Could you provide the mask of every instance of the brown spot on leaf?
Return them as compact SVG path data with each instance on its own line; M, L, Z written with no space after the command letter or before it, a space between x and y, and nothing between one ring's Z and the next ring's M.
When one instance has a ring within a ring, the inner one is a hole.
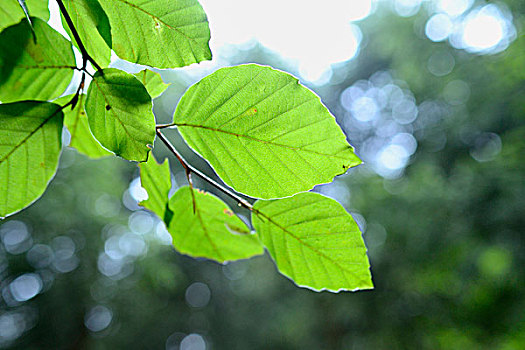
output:
M107 107L105 107L108 112L111 108L111 106L107 105L105 106Z
M233 216L233 212L230 210L226 208L224 208L223 212L227 215L231 217Z

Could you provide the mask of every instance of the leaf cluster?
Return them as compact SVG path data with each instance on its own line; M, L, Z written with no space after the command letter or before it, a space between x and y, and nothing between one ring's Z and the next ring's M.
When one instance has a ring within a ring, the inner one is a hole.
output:
M141 204L162 219L172 236L175 248L185 254L223 262L247 258L261 254L267 249L281 273L292 279L296 284L316 290L352 290L372 288L366 249L357 224L341 205L327 197L308 191L318 184L328 182L360 162L332 115L313 92L301 85L295 77L270 67L251 64L220 69L189 88L177 106L171 124L157 126L152 108L153 99L161 94L167 86L153 69L176 68L211 59L210 32L206 15L197 0L58 0L64 26L73 40L67 40L45 22L49 17L46 0L31 0L21 8L15 0L7 0L2 9L9 15L0 21L0 175L0 217L5 217L25 208L40 197L56 172L61 149L62 130L65 125L71 136L70 146L93 159L113 155L139 163L142 185L148 193L148 199ZM163 134L162 129L176 127L187 144L208 162L227 186L216 183L186 162ZM170 198L171 176L168 161L160 165L150 153L156 138L165 143L186 170L189 186L181 187ZM251 224L242 220L218 197L194 188L191 179L192 174L202 177L251 212ZM119 58L148 67L135 75L109 67L112 49ZM70 83L78 84L75 94L61 97ZM76 65L73 47L77 47L82 57L82 66ZM88 63L97 71L87 87ZM75 69L81 72L81 83L72 80Z

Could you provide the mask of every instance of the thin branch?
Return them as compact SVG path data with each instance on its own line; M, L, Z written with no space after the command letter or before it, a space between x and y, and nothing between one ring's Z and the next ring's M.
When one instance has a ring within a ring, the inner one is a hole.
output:
M159 138L176 157L179 161L185 170L188 174L194 173L207 182L216 188L236 201L241 206L251 211L254 211L253 205L230 190L224 186L220 184L189 164L169 141L161 132L157 127L156 133Z
M176 127L178 125L174 123L170 123L168 124L160 124L156 125L156 129L158 130L160 129Z
M95 68L102 73L102 69L96 62L88 53L68 13L62 1L63 0L56 0L67 24L71 31L81 53L83 58L83 68L85 69L87 61L88 59L92 63Z

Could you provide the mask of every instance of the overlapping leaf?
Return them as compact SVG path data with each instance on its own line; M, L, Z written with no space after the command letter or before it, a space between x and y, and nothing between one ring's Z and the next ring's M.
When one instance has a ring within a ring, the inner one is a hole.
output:
M61 148L61 138L63 115L58 105L47 102L26 101L16 103L0 104L0 217L4 217L25 208L42 195L51 179L56 172Z
M240 220L220 199L208 193L193 190L194 198L192 198L192 190L188 187L183 187L176 192L169 202L169 207L174 214L168 226L168 230L173 238L173 244L179 252L196 257L202 257L222 262L252 257L263 253L263 248L256 236L250 233L245 223ZM193 210L193 199L195 204L195 214Z
M139 163L141 184L148 194L148 199L141 202L140 205L153 212L168 225L171 221L172 213L168 206L169 198L169 192L171 188L171 175L168 160L161 164L157 163L154 157L150 156L147 162Z
M268 201L260 200L255 203L252 219L253 224L261 240L275 261L280 272L294 281L297 285L317 290L325 290L333 291L367 289L373 288L365 246L358 227L352 217L336 201L316 193L307 192L298 194L292 197Z
M5 102L10 102L22 100L50 100L56 98L64 91L71 81L76 63L70 42L39 18L33 18L33 25L36 41L34 40L29 23L23 20L18 24L5 29L0 35L0 101Z
M0 7L0 31L10 26L18 23L21 19L25 18L25 14L23 10L20 5L18 0L2 0L2 3ZM49 5L47 0L26 0L25 3L28 11L30 15L34 17L38 17L48 22L50 15L48 5Z
M63 0L64 5L76 29L78 34L88 53L96 62L104 68L109 64L111 53L111 29L107 16L97 0ZM68 33L73 43L77 45L76 41L69 28L64 18L62 17L63 26Z
M290 75L270 68L251 64L221 69L201 80L185 93L176 109L174 120L186 142L206 159L225 182L236 190L253 197L264 198L273 198L289 196L301 191L309 190L316 184L330 182L334 176L344 173L347 169L360 163L334 118L314 93L298 83L297 79Z
M211 52L209 48L210 33L206 15L197 0L99 0L109 18L112 29L112 48L120 58L133 62L159 68L172 68L185 66L198 62L211 59Z
M161 95L170 84L165 84L159 74L147 69L146 69L134 74L142 83L146 88L151 97L155 98Z
M63 110L64 116L64 124L70 133L71 138L69 146L74 148L79 152L91 158L96 159L113 154L102 147L92 134L89 128L88 122L84 107L84 102L87 95L81 94L74 109L67 107ZM63 106L73 98L73 95L67 95L56 100L53 102Z
M96 73L89 87L85 108L87 113L90 130L96 138L103 146L117 155L129 160L146 161L155 137L155 120L152 110L152 101L146 89L139 80L132 75L117 69L110 68Z

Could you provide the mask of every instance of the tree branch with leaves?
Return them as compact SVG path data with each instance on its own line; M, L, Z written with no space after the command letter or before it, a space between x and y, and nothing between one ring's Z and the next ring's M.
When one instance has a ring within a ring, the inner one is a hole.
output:
M34 0L27 5L31 25L27 20L21 7L7 7L16 23L0 23L0 163L0 216L5 217L22 210L40 197L56 172L61 148L61 133L64 125L70 130L72 147L92 158L113 155L139 163L142 186L146 189L149 198L140 204L160 217L172 235L174 248L183 254L211 259L221 263L262 254L266 248L280 272L300 286L329 291L368 289L373 287L364 243L357 225L348 212L334 200L310 191L317 184L325 183L361 163L334 118L318 97L290 74L265 66L249 64L219 69L189 88L176 107L172 124L156 124L151 101L166 88L159 76L148 69L134 75L108 66L112 49L122 60L157 68L176 68L211 59L209 26L203 9L196 0L57 0L65 27L73 41L68 41L47 24L45 15L32 11L38 0ZM167 128L177 128L184 141L199 155L207 160L224 184L215 181L188 163L162 132ZM187 174L189 186L181 187L169 198L172 187L169 162L159 164L150 153L157 137L181 164ZM212 194L194 188L191 179L193 173L250 211L251 223L244 222L221 200ZM71 81L75 70L83 72L75 94L59 98ZM97 70L84 95L88 61ZM82 56L82 67L76 67L72 45L78 48Z

